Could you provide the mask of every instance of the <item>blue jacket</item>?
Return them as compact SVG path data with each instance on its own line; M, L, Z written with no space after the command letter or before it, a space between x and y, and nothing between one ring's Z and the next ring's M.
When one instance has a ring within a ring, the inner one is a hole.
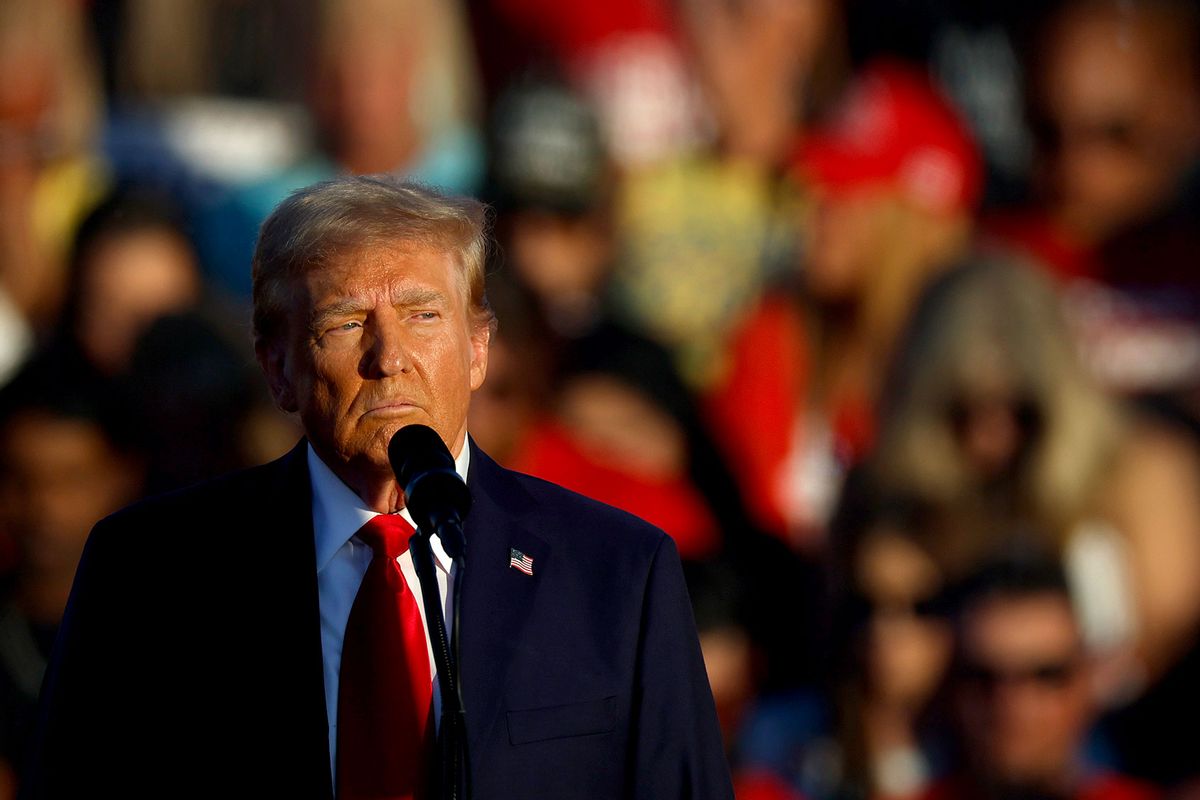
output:
M36 754L23 794L29 797L237 797L331 798L310 489L304 442L275 462L131 506L97 523L88 541L44 686ZM474 448L468 478L474 505L466 523L467 559L460 613L463 685L475 799L732 798L728 771L676 550L669 536L635 517L537 479L505 470ZM509 566L512 547L533 558L533 576Z

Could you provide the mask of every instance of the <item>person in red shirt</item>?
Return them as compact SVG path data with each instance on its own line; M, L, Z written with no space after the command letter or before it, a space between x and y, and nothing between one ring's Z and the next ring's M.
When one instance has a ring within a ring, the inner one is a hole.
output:
M813 195L805 248L798 265L798 284L792 291L768 295L733 336L724 375L708 393L707 402L714 431L730 457L757 522L802 551L820 542L847 468L860 460L873 443L875 424L874 409L896 338L925 282L954 263L970 243L973 211L983 183L980 157L965 125L923 72L898 62L882 61L867 66L853 84L829 123L802 141L794 158L793 175Z

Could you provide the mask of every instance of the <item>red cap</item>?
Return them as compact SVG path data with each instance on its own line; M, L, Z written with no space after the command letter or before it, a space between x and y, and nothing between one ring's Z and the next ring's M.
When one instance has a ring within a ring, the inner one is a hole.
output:
M897 62L887 61L872 63L860 73L833 114L832 121L801 141L792 164L795 171L831 191L873 185L890 185L921 206L935 212L950 212L970 209L978 202L983 184L983 164L970 132L951 105L934 87L929 77L920 70Z

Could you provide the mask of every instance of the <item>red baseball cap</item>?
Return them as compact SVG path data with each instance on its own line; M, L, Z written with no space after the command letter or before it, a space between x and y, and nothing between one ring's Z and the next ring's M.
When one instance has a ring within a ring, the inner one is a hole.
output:
M793 172L831 191L874 185L892 185L917 204L935 212L953 212L972 209L979 200L983 183L983 162L970 132L953 107L934 86L927 74L911 66L893 61L878 61L869 65L856 77L828 123L802 139L793 156Z

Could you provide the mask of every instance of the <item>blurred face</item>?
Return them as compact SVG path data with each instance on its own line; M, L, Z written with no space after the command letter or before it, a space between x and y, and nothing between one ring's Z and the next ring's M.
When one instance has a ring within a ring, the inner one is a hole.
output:
M293 287L285 340L261 346L259 355L277 402L284 410L298 412L307 435L320 456L336 473L391 478L386 449L393 433L404 425L419 423L436 429L456 457L464 444L469 397L482 383L487 369L488 327L476 325L469 310L464 280L454 257L442 250L418 244L398 243L367 248L334 259L326 267L312 270Z
M473 396L469 414L469 427L473 438L481 448L500 463L505 463L519 447L523 437L538 415L539 409L530 369L528 350L517 351L502 333L490 344L488 362L488 380Z
M887 222L890 197L883 188L860 188L819 193L809 221L808 248L804 265L806 285L817 299L832 302L851 301L862 295L869 281L883 242L887 241Z
M513 263L523 281L549 306L595 295L607 277L611 249L608 235L600 221L593 217L568 217L549 213L521 212L513 218L509 245Z
M90 530L97 521L133 499L139 481L134 467L114 451L98 427L90 422L28 412L15 417L0 440L0 490L7 519L22 548L25 569L37 574L72 575Z
M1024 466L1028 455L1036 445L1043 432L1046 412L1033 393L1022 387L1027 382L1017 378L1014 364L1004 345L989 335L969 346L957 358L959 363L952 390L942 406L942 422L957 446L968 477L979 483L1010 477Z
M960 712L969 747L987 777L1009 784L1047 789L1055 788L1068 775L1090 716L1089 683L1077 626L1068 601L1059 595L1049 593L1025 597L988 599L966 617L963 633L963 666L957 683Z
M46 116L53 103L56 77L53 64L48 56L39 53L37 45L32 42L22 46L10 42L4 47L0 47L0 69L10 79L0 83L0 120L10 141L6 142L10 153L25 156L36 156L39 130L44 126ZM0 168L10 166L7 159L0 163ZM20 151L15 145L24 146Z
M951 636L949 625L935 610L932 601L941 588L941 575L931 558L900 534L884 530L869 535L859 553L856 579L868 612L866 650L865 654L869 694L874 701L916 713L927 702L940 681L950 656Z
M562 389L558 406L559 419L581 445L593 456L602 462L637 475L658 479L678 477L683 471L686 463L686 445L684 435L678 424L639 392L616 378L603 375L582 375L573 379Z
M312 96L318 117L334 150L333 154L346 169L357 174L370 174L392 171L404 165L417 145L417 129L413 123L413 77L420 59L421 38L413 35L404 37L394 31L362 29L365 24L360 20L331 45L323 61Z
M1130 14L1126 19L1114 13L1075 11L1063 20L1050 43L1034 120L1043 158L1042 171L1051 205L1062 225L1084 242L1096 242L1149 213L1171 198L1181 172L1196 152L1196 89L1186 78L1190 68L1160 55L1158 39L1165 32Z
M197 302L200 292L197 266L191 250L175 234L165 231L148 230L111 237L98 242L86 259L83 271L82 299L76 335L92 363L108 375L118 373L128 366L139 336L158 318L186 309Z
M984 481L1002 476L1019 463L1019 457L1040 428L1040 414L1034 402L1011 393L995 393L969 393L952 399L946 409L948 421L961 450L966 464L976 478Z
M700 632L699 639L705 666L717 711L719 722L727 743L732 744L745 709L752 699L754 692L754 664L752 643L744 630L730 626Z

